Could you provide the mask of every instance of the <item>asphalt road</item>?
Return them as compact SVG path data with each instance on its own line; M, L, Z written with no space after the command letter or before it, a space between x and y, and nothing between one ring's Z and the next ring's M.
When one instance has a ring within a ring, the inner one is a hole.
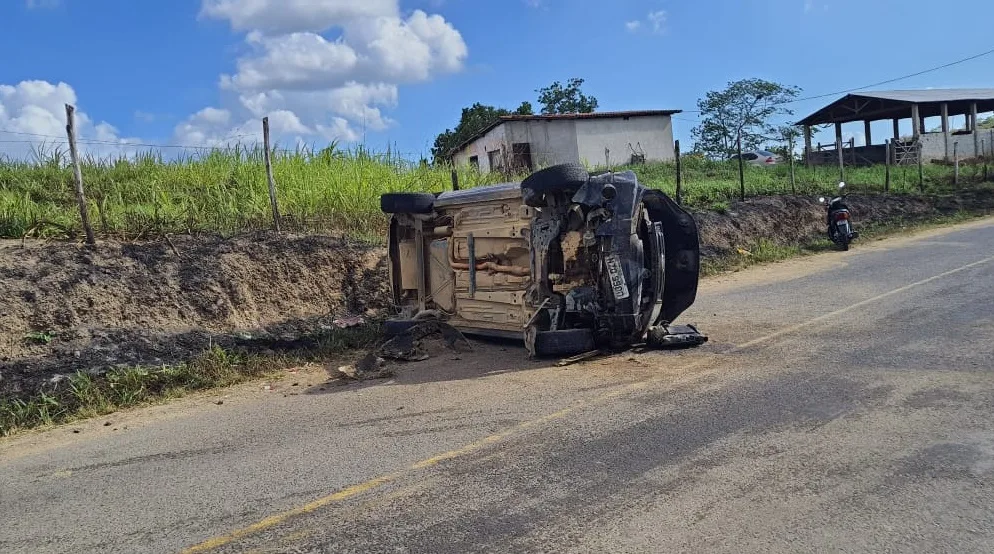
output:
M632 353L560 369L526 361L524 352L512 345L479 344L473 354L449 354L406 367L396 379L372 385L326 386L316 374L292 375L266 392L258 384L0 442L0 552L346 552L702 552L910 551L990 552L994 536L994 220L943 231L856 246L852 252L827 254L708 280L686 321L698 323L712 341L695 351Z

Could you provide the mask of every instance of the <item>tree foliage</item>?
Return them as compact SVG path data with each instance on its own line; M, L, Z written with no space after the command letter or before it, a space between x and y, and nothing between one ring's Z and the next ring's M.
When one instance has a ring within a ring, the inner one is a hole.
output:
M585 95L580 89L585 80L578 78L571 78L564 87L559 81L553 82L550 86L535 90L539 94L538 101L542 106L542 114L589 113L594 112L598 106L598 101L595 97Z
M454 129L447 129L436 137L432 150L432 155L436 162L446 158L451 154L453 150L481 130L492 124L502 116L511 115L533 115L532 105L528 102L523 102L516 110L512 111L502 108L476 103L467 108L463 108L459 123Z
M726 158L736 153L737 137L741 133L743 149L759 149L772 140L783 138L784 128L776 124L776 119L794 114L785 105L796 98L802 89L760 79L746 79L729 83L725 90L708 92L697 104L701 115L701 123L692 130L696 149L713 158Z
M529 101L523 101L515 111L477 103L467 108L463 108L459 123L454 129L447 129L436 137L432 149L432 155L435 163L447 160L456 148L493 123L502 116L511 115L534 115L533 106ZM542 114L571 113L591 113L598 107L597 99L582 93L580 87L585 80L573 78L569 80L565 87L557 81L548 87L537 90L539 94L538 101L543 107Z

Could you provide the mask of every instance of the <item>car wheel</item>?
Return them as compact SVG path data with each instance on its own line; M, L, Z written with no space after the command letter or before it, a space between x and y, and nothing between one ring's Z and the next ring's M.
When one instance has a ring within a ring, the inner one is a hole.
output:
M574 192L584 185L589 179L589 175L585 168L578 164L561 164L537 171L524 179L520 185L525 195L526 203L534 208L544 206L544 195L562 192Z
M384 213L395 214L419 214L430 213L433 209L435 195L428 193L387 193L382 195L380 199L381 209Z
M596 350L593 332L589 329L568 329L563 330L539 332L535 338L535 354L539 357L567 357Z

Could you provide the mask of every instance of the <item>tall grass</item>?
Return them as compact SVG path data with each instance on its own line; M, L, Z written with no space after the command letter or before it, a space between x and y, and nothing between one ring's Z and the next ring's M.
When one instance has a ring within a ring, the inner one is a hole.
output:
M155 151L111 160L85 159L82 171L87 190L90 218L99 234L137 238L154 234L208 231L226 233L266 228L272 224L262 150L236 147L167 159ZM415 163L364 149L340 150L334 146L321 150L302 148L291 151L278 151L273 157L280 205L288 228L333 230L351 234L379 233L387 219L379 210L378 197L385 192L437 192L451 188L450 169ZM37 153L34 162L0 160L0 237L77 235L80 223L71 187L72 174L64 152L57 150ZM687 205L710 206L737 197L739 189L737 164L687 157L683 163L683 196ZM746 195L789 193L790 189L787 165L769 168L746 166ZM797 193L818 194L829 192L838 180L838 170L832 167L796 168ZM675 166L671 163L642 165L634 168L644 184L673 193L675 189ZM846 169L851 191L883 191L884 167ZM917 167L894 168L891 191L898 193L918 191ZM951 168L928 164L925 178L927 190L935 190L951 182ZM462 167L459 171L460 186L469 187L502 181L500 174L481 174ZM979 169L964 169L964 180L979 177Z
M271 216L262 150L234 148L167 159L153 152L111 160L85 160L82 171L88 198L90 218L99 234L133 237L150 233L214 231L224 233L270 227ZM277 152L272 159L281 210L290 228L324 228L360 234L381 228L386 219L379 210L379 196L386 192L437 192L451 187L450 171L362 150L341 151L333 148L319 151L304 149ZM0 160L0 237L21 237L30 231L44 236L79 231L79 217L73 196L72 173L62 152L55 152L33 162ZM501 176L461 171L460 183L467 186L496 182Z

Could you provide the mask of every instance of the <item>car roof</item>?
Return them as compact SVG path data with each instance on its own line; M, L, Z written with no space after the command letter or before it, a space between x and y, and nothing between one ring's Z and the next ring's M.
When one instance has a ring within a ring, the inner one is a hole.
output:
M440 194L436 199L434 203L435 207L443 207L472 202L479 202L493 200L500 200L517 198L521 198L521 190L520 183L501 183L501 184L482 186L454 191L447 191Z

